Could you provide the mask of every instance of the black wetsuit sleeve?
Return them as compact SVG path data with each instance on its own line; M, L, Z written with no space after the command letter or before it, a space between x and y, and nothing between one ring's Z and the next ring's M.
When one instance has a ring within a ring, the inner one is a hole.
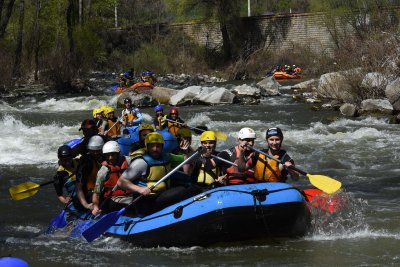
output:
M232 157L227 151L223 151L219 153L218 152L217 156L231 162L234 162L235 159L232 159ZM233 165L218 159L214 159L214 160L218 167L219 166L223 166L227 168Z
M65 182L68 178L68 173L65 171L58 171L54 177L54 186L57 196L62 196L63 194L63 187L65 183Z

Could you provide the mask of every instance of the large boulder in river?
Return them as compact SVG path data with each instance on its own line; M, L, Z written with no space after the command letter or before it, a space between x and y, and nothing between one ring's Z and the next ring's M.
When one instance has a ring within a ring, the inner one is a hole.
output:
M256 98L260 98L261 94L261 89L244 84L242 85L236 86L236 87L232 89L233 93L237 95L238 96L248 96Z
M345 72L337 72L324 74L320 77L317 89L318 94L324 98L328 98L341 100L344 102L354 102L354 98L350 92L352 92L352 89L348 82L350 78L351 79L356 79L360 78L361 81L359 71L355 70L350 70Z
M389 82L387 77L383 74L378 72L374 72L370 73L367 73L361 83L362 86L368 88L373 88L371 89L379 90L383 91L386 86L387 86L388 82Z
M231 104L233 103L235 98L235 94L224 88L220 87L203 87L201 91L197 97L195 98L200 102L206 104L216 105L217 104Z
M387 85L386 88L385 92L386 96L393 107L395 111L400 111L400 78L397 78L397 79Z
M168 104L170 100L170 98L178 92L177 90L164 87L160 87L156 86L151 92L153 99L159 103L164 104Z
M260 88L260 92L262 96L267 96L265 97L271 96L275 96L280 95L279 90L280 85L276 80L276 79L271 76L272 77L268 77L262 80L255 85L259 88Z
M299 91L314 91L317 89L319 82L319 80L315 79L311 79L291 86L291 89L295 89Z
M180 90L174 95L170 98L169 103L170 104L175 106L191 104L200 93L203 87L199 86L190 86L186 88L181 90Z
M357 114L357 109L355 105L347 103L346 103L341 106L340 107L340 111L342 115L349 117L355 117Z
M393 112L393 108L389 101L386 99L366 99L361 102L361 109L362 113L368 113L387 114L392 114Z

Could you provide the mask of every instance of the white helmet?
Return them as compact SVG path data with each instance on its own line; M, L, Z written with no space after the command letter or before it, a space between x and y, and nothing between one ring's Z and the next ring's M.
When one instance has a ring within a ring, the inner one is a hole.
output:
M238 136L239 139L248 139L246 138L254 139L256 138L256 134L254 130L250 128L246 127L247 128L243 128L239 131Z
M96 136L92 136L89 140L87 147L88 150L101 150L104 144L104 141L102 137L98 135L94 135Z
M104 145L102 150L103 154L110 153L120 153L120 148L119 144L115 141L109 141Z

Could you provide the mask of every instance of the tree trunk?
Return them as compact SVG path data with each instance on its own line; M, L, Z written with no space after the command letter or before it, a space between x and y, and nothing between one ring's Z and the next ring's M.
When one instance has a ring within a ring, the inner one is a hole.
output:
M82 27L83 23L83 0L79 0L79 8L78 6L79 10L79 23Z
M20 0L19 21L19 27L17 36L17 40L15 56L15 60L13 70L13 77L18 78L22 77L21 76L21 68L22 48L23 40L24 22L25 4L25 0Z
M36 81L38 81L39 62L40 42L40 21L39 21L41 9L41 0L36 0L36 13L35 22L34 33L35 37L34 52L34 65L35 63L34 79Z
M226 61L230 60L232 57L232 55L230 41L229 35L226 24L223 24L221 21L220 26L220 28L222 36L223 42L222 47L224 59Z
M7 9L4 15L6 16L2 16L3 10L4 0L0 0L0 39L4 37L9 20L12 14L13 7L15 2L15 0L10 0L7 6Z
M73 32L73 15L74 9L74 0L69 0L68 6L67 9L67 34L69 43L69 47L71 55L73 54L75 49L74 45Z

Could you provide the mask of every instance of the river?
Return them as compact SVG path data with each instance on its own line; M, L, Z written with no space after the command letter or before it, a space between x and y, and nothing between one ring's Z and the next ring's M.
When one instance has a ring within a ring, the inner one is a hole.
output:
M45 235L44 232L52 218L60 213L62 205L58 203L53 185L42 187L35 196L19 201L10 200L8 187L28 181L39 183L51 180L55 172L57 160L56 149L65 141L80 137L79 127L82 120L91 117L91 110L104 104L115 105L117 97L105 94L100 96L38 97L29 97L11 101L0 100L0 205L1 209L0 224L0 257L9 255L22 258L34 266L237 266L400 266L400 251L398 247L400 236L400 170L399 163L400 125L389 125L386 118L366 117L351 119L340 117L336 111L328 110L315 112L306 104L293 102L290 94L263 100L259 105L247 106L234 105L220 106L193 106L180 108L181 116L190 126L204 125L229 134L227 142L218 142L218 150L235 145L236 131L245 126L256 129L257 137L255 147L263 149L265 132L268 127L278 126L284 130L284 146L296 161L298 167L311 173L326 175L343 182L343 192L339 194L347 199L347 207L343 211L329 214L319 211L313 213L314 231L303 238L286 240L263 240L252 243L219 244L211 247L165 248L141 249L114 238L101 238L90 244L83 240L71 240L61 234ZM292 184L300 188L310 187L308 179L304 178ZM154 111L149 108L144 108L145 118L150 121ZM199 136L194 136L194 147L199 145Z

